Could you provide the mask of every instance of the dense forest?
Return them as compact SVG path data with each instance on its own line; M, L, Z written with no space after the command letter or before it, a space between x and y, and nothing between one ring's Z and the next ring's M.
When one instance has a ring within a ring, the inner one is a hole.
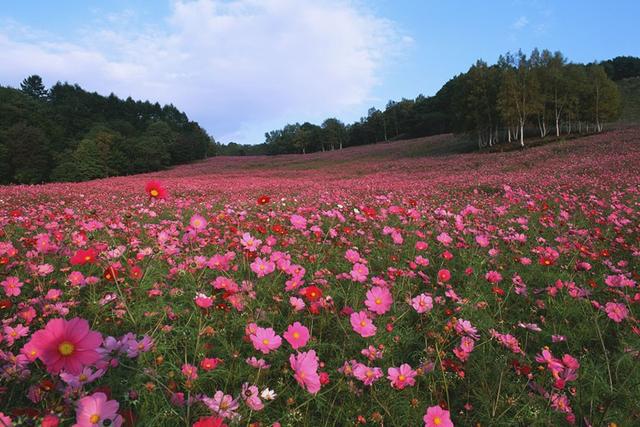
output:
M419 137L451 132L464 133L476 138L480 147L491 146L499 143L514 142L524 145L527 137L542 138L553 135L602 131L604 123L616 120L621 112L621 94L616 82L640 76L640 58L620 57L598 63L584 64L570 63L562 53L535 49L528 56L521 52L500 56L494 66L479 60L466 72L453 77L432 97L420 95L416 98L388 102L384 111L374 108L369 109L367 116L354 123L346 125L335 118L328 118L320 125L308 123L287 124L284 128L265 133L265 143L251 146L232 143L218 147L218 153L233 155L304 153L329 150L405 138Z
M111 176L155 171L173 165L204 158L215 149L213 141L201 127L172 105L161 106L157 103L135 101L130 98L123 100L112 94L107 97L85 91L79 86L66 83L57 83L47 90L39 76L33 75L23 81L19 90L0 86L0 183L37 183L51 181L81 181Z

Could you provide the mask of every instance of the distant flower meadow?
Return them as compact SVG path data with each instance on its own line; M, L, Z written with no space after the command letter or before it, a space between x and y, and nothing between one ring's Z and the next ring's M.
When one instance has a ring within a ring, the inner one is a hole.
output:
M398 155L404 147L374 146L304 157L219 158L157 174L107 179L85 183L0 187L0 425L79 426L265 426L378 425L382 426L639 425L640 353L640 136L632 129L518 152L425 158Z

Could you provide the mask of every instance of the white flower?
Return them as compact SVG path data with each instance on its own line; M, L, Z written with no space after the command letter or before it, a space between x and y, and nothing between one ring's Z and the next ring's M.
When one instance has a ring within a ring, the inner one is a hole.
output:
M274 391L269 389L270 388L265 388L261 393L261 395L262 399L267 400L274 400L277 396L277 395Z

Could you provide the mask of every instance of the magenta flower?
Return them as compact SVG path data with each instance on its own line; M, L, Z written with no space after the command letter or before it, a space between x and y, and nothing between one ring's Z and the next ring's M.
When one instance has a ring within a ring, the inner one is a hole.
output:
M63 370L76 375L82 372L83 367L91 365L101 358L97 350L103 341L100 333L90 330L88 322L80 318L75 318L69 321L61 318L49 320L44 329L35 332L29 342L30 346L37 351L38 356L46 366L49 373L57 373Z
M307 226L307 220L303 217L299 215L295 214L290 216L290 221L291 223L294 228L298 230L305 230Z
M408 386L413 386L415 383L415 379L417 372L412 369L410 365L406 363L397 368L393 367L388 368L387 372L388 374L387 379L389 379L391 383L392 387L401 390Z
M107 396L104 393L98 392L80 399L76 411L76 424L72 427L94 427L108 425L115 427L120 427L123 421L122 417L117 413L120 404L114 400L107 400Z
M3 288L6 295L10 297L13 296L18 296L22 293L20 288L24 285L16 276L10 276L3 280L0 284Z
M381 315L386 313L391 307L393 300L391 293L388 289L383 287L375 286L366 293L367 300L366 298L365 304L369 310L377 314Z
M195 380L198 378L197 367L187 363L186 363L182 365L181 371L184 376L187 380Z
M375 335L377 330L376 326L372 322L365 311L359 311L351 314L350 318L350 322L354 331L361 335L363 337L370 337Z
M423 418L424 424L425 427L454 427L454 425L450 419L450 414L448 410L444 410L439 406L432 406L427 409L426 413Z
M318 366L318 358L314 350L311 350L307 352L302 352L296 355L291 354L289 359L291 368L294 372L294 377L300 386L306 389L310 393L315 394L321 389L320 378L317 372Z
M257 327L255 333L250 335L251 340L255 349L260 351L265 354L267 354L273 350L275 350L280 347L282 341L280 336L278 336L272 328L265 328Z
M622 322L628 315L628 310L626 306L621 303L607 302L605 306L605 310L607 314L607 316L615 322L618 323Z
M262 277L273 272L275 269L275 264L270 261L266 261L259 257L254 260L254 262L250 264L251 269L258 277Z
M309 330L298 322L296 322L292 325L289 325L288 329L283 335L284 337L294 350L296 350L306 345L310 337Z

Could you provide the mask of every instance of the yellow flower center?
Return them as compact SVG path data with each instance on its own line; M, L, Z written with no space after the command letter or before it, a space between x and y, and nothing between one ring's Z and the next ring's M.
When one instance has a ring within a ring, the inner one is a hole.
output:
M267 339L263 339L262 343L265 345L268 345L269 344L269 340Z
M366 327L366 321L363 320L360 322L360 326L364 327L365 325Z
M94 414L89 418L89 422L93 424L97 424L100 420L100 416L98 414Z
M376 298L378 299L375 299L375 303L378 305L379 305L383 302L382 301L380 298Z
M157 197L159 194L158 190L154 189L153 188L150 192L150 195L153 197Z
M435 417L433 420L434 424L436 425L440 425L442 422L440 417Z
M74 353L75 348L73 344L67 341L65 341L60 344L59 343L58 349L59 353L63 356L69 356Z
M399 375L398 379L402 382L403 381L405 381L406 377L403 375Z
M298 339L300 336L301 335L297 332L294 332L293 334L293 338Z
M366 373L366 377L370 378L371 377L373 376L373 372L370 370L369 369Z

